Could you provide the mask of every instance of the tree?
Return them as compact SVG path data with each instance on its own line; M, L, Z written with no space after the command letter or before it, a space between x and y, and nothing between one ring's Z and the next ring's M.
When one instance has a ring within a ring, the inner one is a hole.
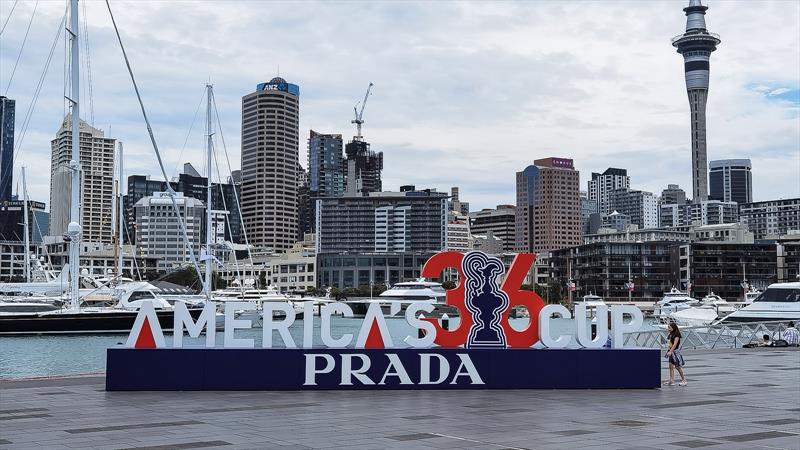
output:
M448 290L455 289L457 285L455 282L456 281L449 280L442 282L442 287L446 290Z

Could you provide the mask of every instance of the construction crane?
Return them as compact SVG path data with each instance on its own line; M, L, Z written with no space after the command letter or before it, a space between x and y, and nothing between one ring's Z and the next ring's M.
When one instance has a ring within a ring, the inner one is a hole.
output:
M366 103L374 83L370 82L364 98L363 102L357 103L354 107L355 119L350 122L357 125L357 135L353 139L358 141L362 140L361 129L363 122L363 114ZM360 103L361 107L360 112L358 107Z

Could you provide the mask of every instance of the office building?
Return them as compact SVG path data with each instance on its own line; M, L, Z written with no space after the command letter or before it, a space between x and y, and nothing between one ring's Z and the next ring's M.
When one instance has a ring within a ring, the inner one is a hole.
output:
M631 223L637 225L640 229L657 228L659 225L658 221L659 213L657 198L650 192L627 189L618 189L610 193L610 203L613 211L628 215Z
M24 208L25 202L21 200L0 201L0 241L21 242L25 241ZM29 226L28 231L29 242L32 244L37 244L42 242L44 236L48 235L49 225L49 213L45 212L45 203L28 200L28 216Z
M739 205L739 215L743 223L747 224L757 240L785 235L795 230L800 230L800 198L793 198L746 203Z
M171 271L179 269L191 261L191 251L199 259L201 244L205 242L205 237L201 232L205 215L205 207L202 201L176 193L175 199L184 222L188 240L188 245L184 238L180 222L175 212L172 200L167 192L158 192L150 196L142 198L135 204L136 228L136 247L142 256L158 259L158 270Z
M224 231L224 239L230 242L239 243L244 242L240 217L238 196L241 192L228 179L227 183L212 182L212 211L227 211L225 222L222 227ZM186 197L190 197L207 203L208 183L207 177L201 176L197 170L189 163L185 163L183 173L179 174L177 180L170 183L175 191L182 193ZM205 220L201 231L205 237Z
M446 233L446 242L445 249L449 251L467 252L472 249L472 243L468 216L462 214L458 212L450 211L448 215Z
M501 240L502 244L502 252L513 252L515 248L515 225L516 209L514 205L499 205L494 209L486 208L479 211L470 213L470 226L471 232L475 235L484 235L488 236L490 232L496 238Z
M581 211L579 191L579 172L575 170L571 159L551 158L535 160L534 164L517 173L517 181L516 185L517 201L515 230L516 252L542 252L579 245L581 238Z
M685 191L676 184L668 184L668 187L662 191L660 202L662 204L673 204L680 205L685 204L687 200Z
M609 168L602 173L592 173L591 178L588 183L588 199L595 202L596 210L594 211L602 214L610 214L614 209L611 205L611 193L619 189L626 189L630 187L630 178L627 174L627 170L618 168Z
M779 237L776 241L777 245L778 269L778 282L800 282L800 231L789 234Z
M315 232L315 212L316 201L310 189L308 171L298 164L298 196L297 200L298 210L298 240L302 240L304 235Z
M751 161L748 159L729 159L727 160L718 160L710 161L709 166L709 174L710 190L709 199L727 202L748 203L752 202L752 188Z
M711 54L721 42L718 35L708 32L705 21L705 15L708 7L703 5L700 0L690 0L689 6L683 9L687 17L685 33L672 39L672 44L683 57L686 87L690 108L693 194L693 201L700 202L708 200L706 120L706 107L710 74L710 58Z
M163 192L167 190L167 182L159 180L151 180L149 175L130 175L127 180L127 189L126 193L123 197L125 235L123 241L130 244L136 242L136 229L135 204L141 199L152 195L157 192Z
M742 283L745 279L752 286L759 289L765 289L768 285L777 281L777 247L775 243L761 244L742 244L726 242L696 242L671 248L673 277L678 279L682 290L691 284L691 295L700 298L712 292L729 301L743 301L743 291Z
M589 199L588 194L589 193L581 191L580 195L581 209L581 229L583 234L589 234L589 227L590 219L591 215L597 213L597 203L595 200Z
M0 202L11 200L13 181L13 163L14 143L15 121L15 100L8 98L4 96L0 96Z
M502 239L494 235L494 233L490 230L483 234L471 234L472 250L480 251L492 255L500 255L505 253Z
M465 202L461 201L460 196L460 191L459 187L451 187L451 192L450 199L448 207L449 211L453 211L462 215L466 216L470 216L469 206L469 202Z
M754 243L754 235L749 230L746 224L740 223L726 223L700 226L690 228L691 242L723 242L741 244L750 244Z
M80 168L81 172L80 201L80 215L83 241L110 244L114 233L112 229L112 210L114 191L113 182L116 139L104 137L104 132L89 125L81 119L80 124ZM69 166L72 157L71 148L72 124L71 115L68 114L51 145L50 218L50 235L60 236L65 232L70 221L71 197L71 172Z
M628 290L625 284L631 279L634 284L634 289L631 293L631 298L652 301L659 299L675 285L671 270L671 259L670 249L678 243L654 241L655 242L596 242L575 247L558 250L551 253L550 262L552 282L561 289L561 300L569 297L565 287L570 280L575 283L576 290L572 293L572 300L591 294L601 296L607 301L628 300Z
M589 218L588 229L590 235L600 233L623 232L633 229L639 229L638 225L632 225L630 216L614 210L612 213L608 214L592 213Z
M406 252L402 253L386 253L382 254L370 253L359 254L353 253L329 253L317 255L318 271L318 288L336 287L341 289L348 288L355 288L360 286L379 285L390 286L403 281L414 281L420 277L421 268L435 252Z
M267 83L259 83L255 91L242 97L242 127L241 158L242 168L241 205L244 224L251 245L257 250L281 252L290 248L297 239L299 224L297 197L298 193L299 134L299 87L277 76Z
M601 230L604 232L583 236L583 245L588 244L604 242L687 242L691 240L691 231L675 230L649 229L645 230L635 229L629 229L622 231Z
M358 194L365 195L371 192L382 192L382 186L383 152L375 152L371 150L369 143L356 137L352 141L346 144L345 149L346 156L345 167L345 180L346 186L345 190L351 195Z
M111 246L94 242L80 242L81 270L85 270L89 275L101 276L117 272L118 264L118 250L115 246ZM122 256L123 263L122 268L123 276L128 277L135 280L144 277L146 273L159 270L159 258L138 253L136 247L132 245L123 245ZM64 242L61 236L47 236L43 244L44 252L53 267L60 268L69 264L69 242Z
M715 200L707 200L709 201L687 203L682 205L672 204L661 204L659 208L659 227L676 227L699 226L721 224L734 223L739 221L739 206L734 202L723 202Z
M415 191L412 185L399 192L372 192L365 196L346 196L334 198L320 198L316 200L316 227L317 231L316 248L317 254L346 252L355 253L384 253L437 252L445 248L446 240L447 210L447 194L429 190Z
M336 197L344 194L345 184L342 134L320 134L311 129L308 141L308 185L312 196L319 197Z
M286 252L270 260L272 266L270 284L283 293L303 293L317 287L316 280L316 271L315 238L314 234L306 234L302 239L298 241Z

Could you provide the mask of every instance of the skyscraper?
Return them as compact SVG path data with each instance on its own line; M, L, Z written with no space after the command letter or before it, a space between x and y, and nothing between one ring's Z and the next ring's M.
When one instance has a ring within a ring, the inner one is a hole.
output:
M242 212L245 228L250 243L256 250L280 252L289 249L298 237L298 207L297 203L299 146L299 87L277 76L267 83L258 83L256 91L242 97L242 190Z
M684 190L680 188L678 184L668 184L667 188L662 191L661 202L663 204L674 204L681 205L686 203L686 194Z
M520 252L543 252L581 244L581 210L579 188L579 172L573 168L573 159L551 158L534 160L534 165L529 166L521 172L517 172L516 250Z
M672 39L672 45L677 48L677 52L683 55L686 87L690 106L692 160L693 200L697 202L707 200L708 196L706 133L706 104L709 85L710 55L721 42L719 36L707 31L704 17L708 7L702 5L700 0L690 0L689 6L683 9L687 17L686 32Z
M603 214L608 214L612 212L610 197L612 192L618 189L626 189L630 187L630 178L627 174L627 170L618 168L609 168L602 173L592 173L592 178L588 183L588 200L594 201L596 209L592 212L597 212Z
M0 95L0 201L6 201L11 200L13 171L14 134L15 112L15 100Z
M89 125L81 119L80 124L80 168L81 172L80 201L80 214L83 242L111 243L113 234L111 216L112 212L115 147L116 139L104 137L104 132ZM71 115L68 114L57 134L56 138L51 141L50 235L59 236L66 231L70 218L70 208L71 176L70 167L72 142Z
M341 134L322 134L310 129L310 135L308 141L308 167L309 189L312 196L336 197L342 195L344 191L344 173L345 169L343 161L343 142Z
M709 166L710 190L709 198L713 200L719 200L725 202L736 202L740 204L752 202L752 192L751 161L748 159L730 159L728 160L720 160L710 161Z
M347 143L345 147L346 158L345 165L346 187L346 192L350 195L358 193L362 195L366 195L370 192L382 192L382 186L381 174L383 167L383 152L375 152L371 150L368 142L354 138L352 142Z

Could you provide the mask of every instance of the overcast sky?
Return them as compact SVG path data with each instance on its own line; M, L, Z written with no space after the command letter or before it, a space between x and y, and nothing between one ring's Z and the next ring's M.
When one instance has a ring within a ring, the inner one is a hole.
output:
M305 167L308 130L353 136L353 106L362 98L369 82L376 83L366 108L363 134L375 150L384 151L384 190L408 184L445 190L457 185L473 210L515 201L515 173L539 158L551 156L574 158L584 191L591 172L613 167L628 168L632 187L659 193L669 183L677 183L691 194L689 116L681 56L670 46L670 38L685 29L684 1L629 1L447 2L318 2L216 1L111 2L170 176L179 172L178 164L189 161L203 171L204 105L195 117L207 81L214 83L224 136L234 169L239 168L241 97L278 74L301 87L300 160ZM711 0L706 18L710 31L721 34L722 43L712 56L708 117L708 158L752 158L755 200L800 197L800 1L731 1ZM161 177L104 2L81 2L87 14L92 96L84 79L82 116L110 136L125 142L125 173ZM21 164L27 165L30 197L49 203L50 143L63 119L64 37L62 32L15 164L15 192ZM17 100L17 143L22 137L23 122L65 9L63 2L40 1L7 95ZM35 3L9 0L0 0L0 26L10 18L0 40L0 94L5 94ZM229 170L222 162L223 178Z

